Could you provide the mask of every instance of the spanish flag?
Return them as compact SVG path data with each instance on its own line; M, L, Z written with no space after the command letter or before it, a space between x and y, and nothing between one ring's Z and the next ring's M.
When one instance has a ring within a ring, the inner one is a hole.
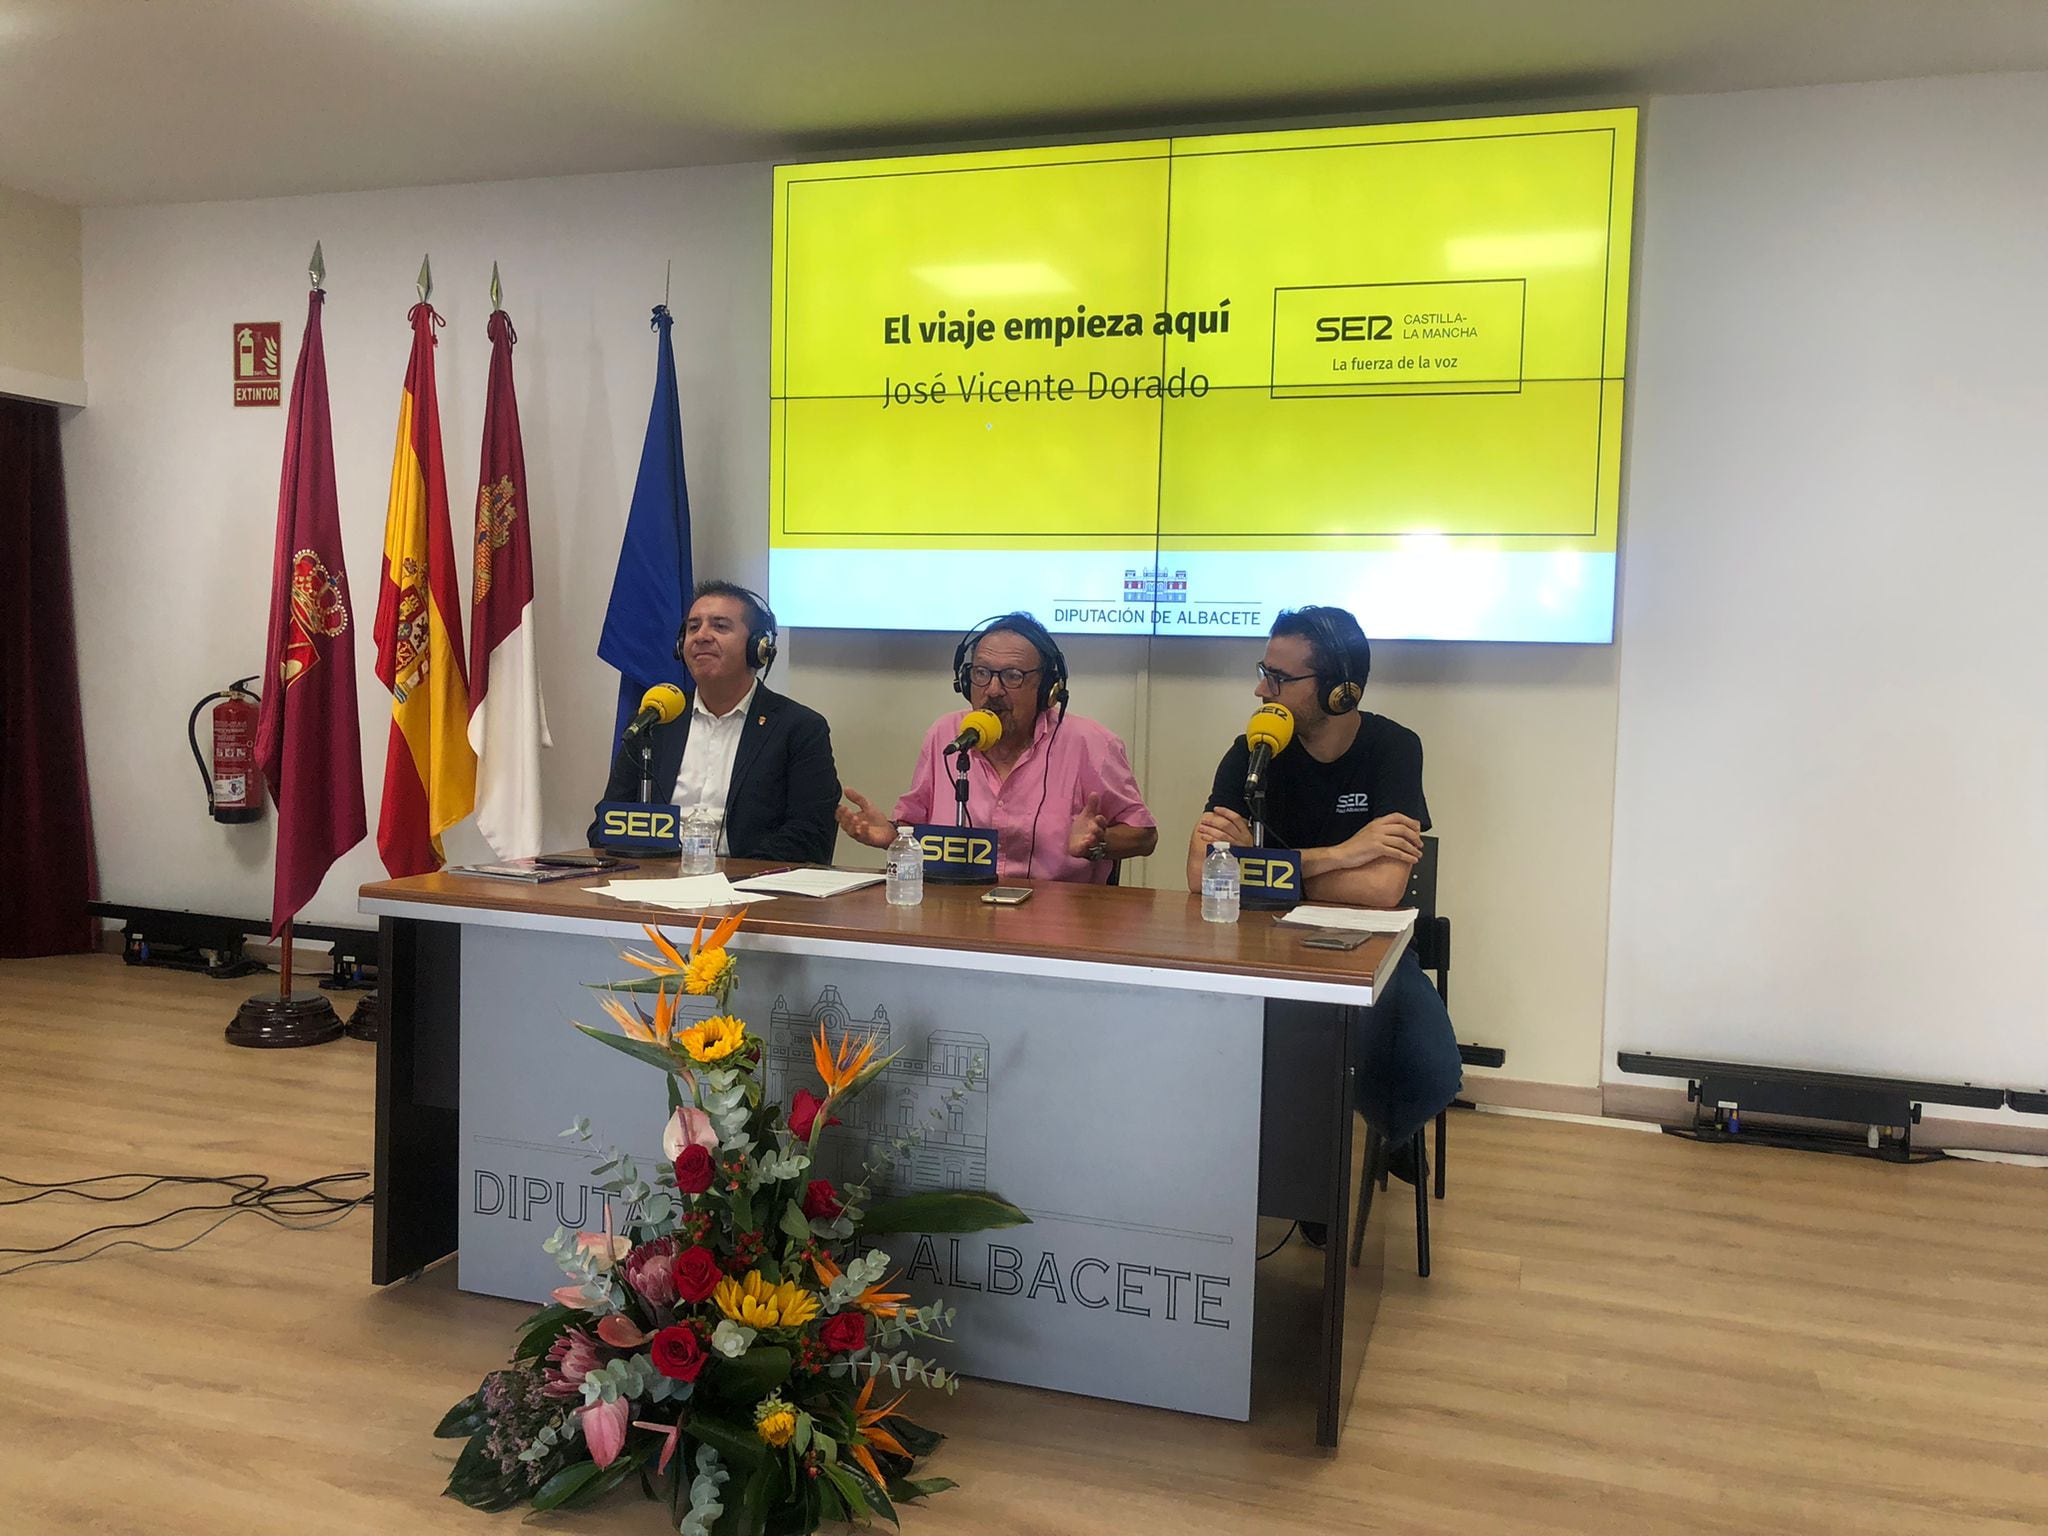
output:
M393 878L432 871L444 863L440 834L471 812L477 762L467 736L469 714L455 558L438 420L433 351L440 317L424 301L410 310L413 339L398 422L375 633L378 677L393 695L393 711L378 832L379 853Z

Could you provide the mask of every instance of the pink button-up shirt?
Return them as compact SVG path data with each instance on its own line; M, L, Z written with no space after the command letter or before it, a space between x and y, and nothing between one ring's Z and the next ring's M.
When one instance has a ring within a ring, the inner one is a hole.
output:
M1070 856L1066 846L1073 823L1091 794L1100 795L1099 810L1107 825L1157 826L1143 802L1122 742L1102 724L1078 715L1059 720L1054 710L1038 715L1031 743L1005 779L1000 779L982 752L970 752L968 811L975 825L998 832L998 872L1002 879L1034 878L1097 883L1107 882L1111 863ZM922 742L912 786L896 803L892 817L897 823L952 824L956 814L953 784L943 754L958 733L965 709L937 719Z

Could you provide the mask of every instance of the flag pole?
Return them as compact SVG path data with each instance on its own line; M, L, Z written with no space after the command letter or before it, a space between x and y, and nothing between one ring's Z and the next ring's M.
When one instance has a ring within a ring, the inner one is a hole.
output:
M224 1033L228 1044L247 1047L292 1047L321 1044L339 1038L344 1030L338 1015L325 995L317 991L294 993L293 914L283 924L278 992L275 998L260 995L246 999ZM311 291L322 294L325 270L321 244L317 239L306 270ZM272 678L267 687L289 686ZM296 383L293 403L297 405Z

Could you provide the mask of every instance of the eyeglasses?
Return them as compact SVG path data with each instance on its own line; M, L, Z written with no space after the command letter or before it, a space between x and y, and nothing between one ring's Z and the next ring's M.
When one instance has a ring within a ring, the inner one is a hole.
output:
M1316 674L1288 674L1272 668L1261 662L1254 665L1260 681L1276 688L1300 681L1312 680Z
M986 687L993 681L1000 680L1007 691L1021 687L1026 680L1039 674L1042 668L1022 669L1014 667L995 669L980 665L972 665L969 670L970 681L974 687Z

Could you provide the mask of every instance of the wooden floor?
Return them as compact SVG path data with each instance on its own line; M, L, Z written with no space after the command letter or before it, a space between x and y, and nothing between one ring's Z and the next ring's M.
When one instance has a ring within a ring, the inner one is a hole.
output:
M1453 1121L1450 1200L1435 1207L1435 1276L1416 1281L1406 1205L1393 1201L1385 1301L1342 1450L1316 1454L1295 1422L1234 1425L975 1382L927 1416L953 1436L933 1465L965 1486L905 1515L913 1536L960 1532L1842 1532L1953 1536L2048 1527L2048 1173L1959 1162L1907 1168L1505 1117L1462 1115ZM0 1530L45 1533L359 1533L515 1530L518 1516L479 1516L438 1497L452 1445L427 1435L438 1414L500 1360L521 1307L457 1293L445 1269L383 1292L367 1285L369 1216L359 1211L328 1231L288 1232L244 1216L176 1255L121 1249L84 1263L0 1275ZM369 1164L374 1051L354 1041L287 1053L228 1049L220 1034L235 1002L258 986L138 969L106 956L0 965L0 1173L35 1181L138 1169L298 1178ZM107 1207L62 1198L0 1208L0 1248L26 1249L180 1202L164 1196ZM628 1497L557 1529L654 1533L666 1528L654 1507ZM186 1217L143 1235L156 1243L188 1238L212 1217Z

